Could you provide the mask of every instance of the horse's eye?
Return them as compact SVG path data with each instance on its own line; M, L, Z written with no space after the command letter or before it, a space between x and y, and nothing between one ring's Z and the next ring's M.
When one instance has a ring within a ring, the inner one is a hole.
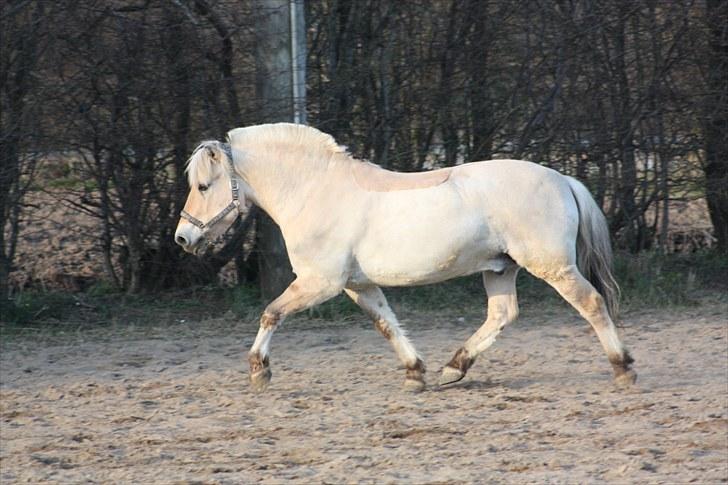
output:
M201 192L205 192L208 188L210 186L203 184L199 184L198 186L198 190Z

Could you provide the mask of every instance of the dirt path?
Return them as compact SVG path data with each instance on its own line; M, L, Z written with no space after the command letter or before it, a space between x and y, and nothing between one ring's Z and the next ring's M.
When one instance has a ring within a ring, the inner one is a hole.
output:
M347 324L319 324L301 320L282 330L273 340L273 382L266 394L254 395L248 390L243 358L256 329L251 325L211 321L141 332L114 332L103 337L83 335L63 345L40 345L22 341L5 344L0 359L0 482L5 483L83 483L278 483L286 481L305 483L546 482L713 483L728 482L728 307L716 302L694 308L626 314L622 332L637 361L639 387L623 393L612 389L609 366L591 330L573 313L557 309L543 316L535 307L523 312L523 318L505 332L460 385L411 395L401 390L404 373L381 337L363 319ZM475 327L475 321L458 322L457 316L427 316L430 321L422 326L412 314L403 320L430 367L427 380L435 382L438 369Z

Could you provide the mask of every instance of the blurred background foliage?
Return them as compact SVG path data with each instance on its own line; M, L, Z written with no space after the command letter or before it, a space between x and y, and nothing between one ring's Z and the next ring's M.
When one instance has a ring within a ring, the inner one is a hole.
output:
M728 3L724 0L559 0L554 2L489 0L319 0L305 2L308 123L332 135L356 156L398 171L416 171L492 158L525 158L580 178L590 189L607 216L616 246L623 252L618 270L627 298L633 290L655 301L690 299L687 292L707 274L724 280L728 229L728 35ZM52 308L78 307L78 289L101 299L106 294L154 294L160 290L215 285L222 270L235 287L223 294L236 313L255 305L260 261L255 215L235 229L218 250L199 260L180 252L172 237L187 190L184 167L191 150L201 139L222 138L229 129L266 120L267 101L260 96L261 36L286 39L290 32L262 30L262 21L280 1L226 0L12 0L4 2L0 14L0 288L7 306L2 319L38 319ZM75 272L63 261L44 273L31 263L69 252L69 244L82 244L87 267ZM35 295L62 291L52 305L34 303ZM455 292L469 291L470 283L453 283ZM338 303L315 311L336 315Z

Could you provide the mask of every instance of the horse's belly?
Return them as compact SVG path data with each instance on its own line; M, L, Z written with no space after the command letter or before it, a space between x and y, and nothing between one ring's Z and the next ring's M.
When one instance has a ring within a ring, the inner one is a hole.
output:
M357 270L352 278L356 284L358 279L362 283L370 282L382 286L406 286L433 283L486 270L501 271L507 263L503 256L500 246L479 222L452 223L449 227L414 227L396 234L381 234L361 243L356 254Z
M465 264L455 264L445 269L426 269L410 271L402 271L381 269L377 271L367 273L362 271L359 275L351 279L350 283L354 285L363 285L374 284L378 286L413 286L437 283L462 276L484 271L491 271L502 272L511 262L506 256L495 256L491 258L478 261L477 265ZM447 261L441 264L447 265Z

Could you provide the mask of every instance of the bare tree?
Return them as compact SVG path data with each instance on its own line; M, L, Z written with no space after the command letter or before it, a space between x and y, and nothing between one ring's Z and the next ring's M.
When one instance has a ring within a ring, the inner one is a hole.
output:
M668 246L671 206L705 192L719 247L726 249L727 183L726 0L664 2L657 0L575 0L507 2L479 0L389 2L381 0L321 0L306 2L309 93L306 106L311 124L331 134L359 157L404 172L491 158L521 157L576 175L591 188L608 217L617 245L632 251ZM220 138L232 127L292 119L290 0L153 0L134 2L87 0L48 2L15 0L2 4L0 66L2 165L0 172L1 239L0 284L6 284L36 153L50 149L75 152L84 162L72 168L79 182L67 192L66 202L99 218L98 238L108 280L131 292L212 280L219 268L240 251L240 243L256 231L257 251L237 257L240 275L259 279L266 297L276 296L292 278L284 244L274 224L263 215L240 225L217 255L193 261L172 244L172 233L187 191L184 169L191 147L202 138Z
M48 41L47 18L50 9L43 1L10 1L5 3L0 11L0 307L4 306L9 295L8 275L12 272L25 195L32 184L36 163L36 154L43 142L39 135L43 121L39 116L42 87L39 82L39 64Z
M728 81L728 9L728 0L706 0L706 16L709 36L707 61L708 67L707 87L708 91L705 108L705 191L711 218L714 227L719 249L724 252L728 252Z
M209 282L235 253L228 247L216 255L200 261L182 253L173 241L173 232L187 193L185 165L195 139L202 138L201 132L218 133L242 117L242 108L237 99L233 68L232 34L206 2L197 1L189 9L184 3L148 2L131 8L90 0L67 7L74 14L64 26L62 49L66 61L58 73L64 82L79 87L57 107L60 115L83 108L72 122L73 145L84 160L83 175L93 179L96 184L69 191L68 202L97 217L102 227L100 241L109 280L131 293L193 282ZM203 115L205 102L211 100L216 107L212 126ZM240 251L245 234L236 234L228 242ZM210 77L215 78L214 85L222 89L210 89ZM204 36L210 30L218 36ZM251 224L239 226L249 230Z

